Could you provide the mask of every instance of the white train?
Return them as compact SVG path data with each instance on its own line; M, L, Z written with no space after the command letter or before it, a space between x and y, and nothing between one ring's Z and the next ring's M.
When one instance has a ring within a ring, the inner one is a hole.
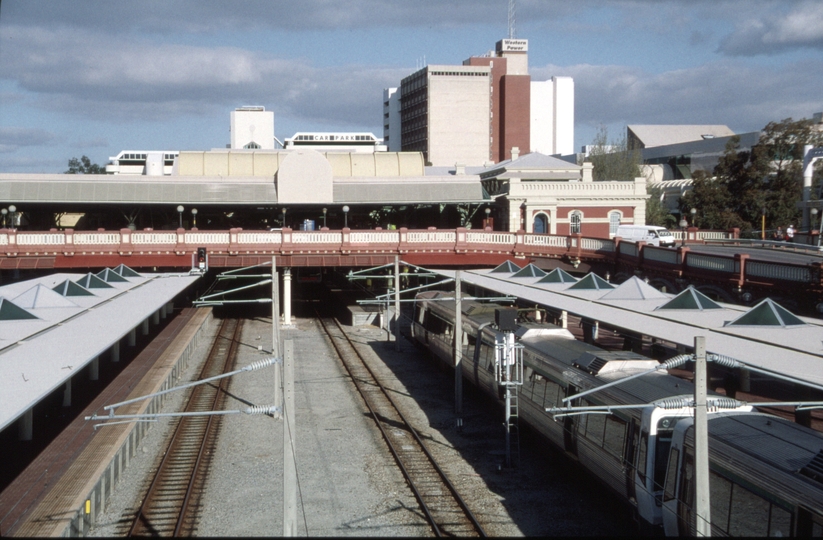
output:
M691 382L657 371L572 401L575 406L630 405L656 402L659 406L613 410L610 414L570 415L556 421L545 409L565 406L561 399L658 366L659 362L630 351L606 351L575 339L569 331L550 324L527 323L518 325L516 338L523 347L524 381L518 395L519 417L564 451L631 505L642 523L663 529L667 535L691 535L695 534L692 408L686 404L695 393ZM823 435L783 419L754 412L750 406L709 411L712 533L718 535L823 536ZM499 401L500 395L494 372L495 344L502 337L493 326L496 304L463 301L460 338L463 349L462 371L465 378ZM432 291L418 294L412 328L413 338L443 361L453 366L454 334L454 304L452 292Z

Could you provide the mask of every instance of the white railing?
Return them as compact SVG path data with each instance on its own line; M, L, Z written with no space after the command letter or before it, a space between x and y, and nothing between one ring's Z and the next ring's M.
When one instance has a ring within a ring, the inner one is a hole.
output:
M481 232L469 231L467 234L467 243L497 244L504 245L513 245L516 241L516 236L514 233L500 232Z
M0 234L0 245L9 245L9 239L8 234Z
M698 230L697 233L697 238L701 240L705 240L709 239L713 240L724 239L728 239L732 237L731 233L727 231L716 231L708 230L704 231Z
M121 236L119 232L94 232L84 233L75 233L73 237L73 243L76 245L119 245L121 242Z
M399 232L395 231L351 231L349 238L350 243L354 244L387 243L399 243Z
M252 233L248 232L243 232L239 233L237 238L238 244L282 244L282 233L278 231L272 232L256 232Z
M582 249L598 251L614 252L614 241L609 239L589 238L582 238Z
M567 248L568 240L565 236L541 235L528 235L524 237L524 244L527 245L553 247Z
M731 273L736 272L735 261L732 259L719 258L710 256L700 255L693 253L688 253L686 258L687 266L692 267L726 272Z
M134 232L131 236L131 243L137 245L146 245L150 244L159 245L174 245L177 241L177 235L173 232Z
M187 232L184 236L185 243L190 244L228 244L230 240L230 233L226 232Z
M62 233L48 233L46 234L17 234L17 244L20 245L38 246L53 245L65 245L65 235Z
M791 281L804 282L812 282L812 274L809 268L794 266L785 266L780 264L751 261L747 261L745 265L745 271L746 275Z
M338 244L342 242L342 233L338 232L316 231L317 232L305 231L296 231L292 233L292 243L297 244Z
M414 231L408 233L407 240L408 243L454 243L456 240L456 233L453 231Z

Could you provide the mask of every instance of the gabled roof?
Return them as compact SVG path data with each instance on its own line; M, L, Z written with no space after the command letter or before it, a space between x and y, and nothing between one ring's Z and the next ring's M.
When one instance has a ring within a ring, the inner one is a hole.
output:
M633 276L602 297L601 300L641 300L669 298L669 295L661 292L635 276Z
M490 271L490 273L513 273L519 271L521 268L512 262L508 260L505 261Z
M543 277L547 275L543 270L531 263L512 275L513 278L532 277Z
M119 275L125 277L142 277L140 274L127 266L123 264L118 265L113 271Z
M565 271L559 268L555 268L536 283L574 283L579 280Z
M77 281L76 283L83 287L87 289L98 288L109 288L113 287L105 281L95 275L91 273L89 273Z
M589 273L578 281L565 290L595 290L614 289L615 287L600 277L593 273Z
M668 302L656 308L659 310L695 310L722 309L724 308L705 295L696 290L692 285L677 295Z
M128 282L128 280L110 268L106 268L96 274L97 277L108 283L115 282Z
M766 298L750 310L731 322L727 322L725 326L778 326L782 327L807 325L806 323L790 312L769 298Z
M78 284L67 279L56 286L52 288L52 290L63 296L95 296L92 292L86 289Z
M77 308L79 306L53 290L42 284L38 284L14 298L15 304L20 307L26 309L54 308L71 307Z
M37 317L7 299L0 297L0 321L24 320L33 319L37 319Z
M484 176L486 179L503 175L517 177L517 174L510 174L514 171L527 171L530 173L535 173L538 171L553 177L553 173L560 171L568 172L564 177L573 176L579 176L582 167L576 164L536 152L521 156L514 160L509 159L490 166L477 173L483 178ZM531 174L530 179L535 174Z

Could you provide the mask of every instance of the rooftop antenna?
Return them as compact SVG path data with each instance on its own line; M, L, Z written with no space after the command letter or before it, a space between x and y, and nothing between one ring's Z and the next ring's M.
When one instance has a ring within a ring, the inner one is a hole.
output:
M508 39L515 39L516 13L516 0L509 0L508 5Z

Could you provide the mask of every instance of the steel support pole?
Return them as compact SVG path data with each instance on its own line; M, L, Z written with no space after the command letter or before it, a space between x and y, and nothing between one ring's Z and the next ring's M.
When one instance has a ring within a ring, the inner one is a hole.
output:
M293 352L293 340L286 340L284 344L283 380L284 386L283 464L283 537L292 537L297 535L297 482L296 459L294 452L296 446L295 435L295 416L293 383L294 379Z
M454 343L454 362L455 370L454 374L455 380L455 404L456 426L462 428L462 415L463 411L462 402L462 367L461 363L462 357L462 315L461 282L461 273L459 269L455 271L455 322L453 331Z
M291 323L291 273L290 268L285 268L283 276L283 286L284 284L283 293L284 315L284 325L288 327Z
M400 352L400 339L401 335L400 330L400 284L399 261L399 256L395 255L394 265L395 299L394 305L395 313L394 317L395 329L395 350Z
M279 276L275 269L275 257L272 257L272 356L282 358L283 353L280 336L279 319ZM282 408L281 373L282 363L273 365L274 379L274 405ZM282 413L275 413L275 418L282 418Z
M703 537L711 537L711 531L709 468L708 443L707 406L707 370L705 336L695 336L694 340L695 358L695 373L694 377L695 393L695 477L696 492L695 496L696 536Z

